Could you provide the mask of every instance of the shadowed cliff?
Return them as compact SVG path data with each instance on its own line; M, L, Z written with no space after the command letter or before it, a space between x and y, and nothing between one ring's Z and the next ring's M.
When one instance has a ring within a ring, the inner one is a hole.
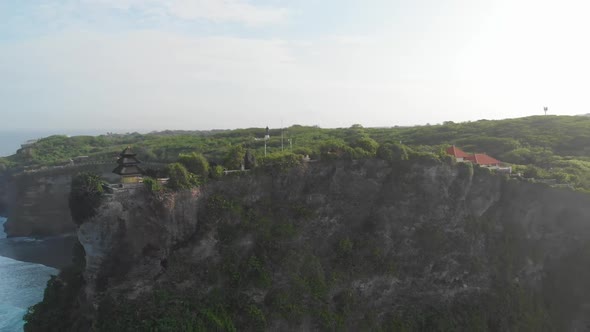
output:
M153 193L143 188L118 192L106 197L95 215L81 224L77 234L84 249L85 263L79 274L83 282L62 305L65 312L58 329L189 331L210 330L269 330L273 331L326 330L442 331L447 330L581 331L590 324L590 222L590 196L507 179L465 164L451 165L427 159L392 163L378 160L308 164L288 171L269 170L229 177L188 192ZM41 308L28 317L28 331L57 329ZM69 287L66 279L49 285L49 290Z
M76 229L71 217L68 205L68 196L70 192L70 185L72 177L79 172L88 171L96 172L113 181L117 179L116 175L111 174L112 165L89 165L72 168L65 168L25 173L13 174L5 173L0 176L0 215L6 216L8 220L5 225L5 230L9 237L41 237L75 233Z

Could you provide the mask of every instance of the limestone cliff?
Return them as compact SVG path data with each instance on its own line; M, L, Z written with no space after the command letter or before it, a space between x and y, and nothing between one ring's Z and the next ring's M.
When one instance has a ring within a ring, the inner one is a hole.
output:
M78 313L68 324L93 330L265 330L277 331L324 330L414 330L418 331L461 330L526 331L559 330L581 331L590 324L590 197L582 194L512 180L464 165L449 165L427 160L392 164L377 160L309 164L285 173L271 170L227 178L188 192L160 195L143 190L121 191L107 198L95 216L81 225L77 233L86 253L85 281L72 308ZM43 326L41 318L27 327Z
M110 174L111 165L87 165L89 166L65 168L11 175L6 174L0 177L0 214L9 218L5 225L5 231L10 236L32 236L39 237L71 233L76 231L75 225L72 221L68 205L68 197L70 190L71 177L82 171L93 171L102 174L111 180L115 180L114 176Z

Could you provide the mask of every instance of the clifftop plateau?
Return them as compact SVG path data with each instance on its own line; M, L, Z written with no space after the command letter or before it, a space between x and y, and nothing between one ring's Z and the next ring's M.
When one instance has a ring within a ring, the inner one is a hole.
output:
M391 163L374 160L311 163L285 172L256 172L223 178L194 190L171 193L153 193L142 187L107 196L95 215L78 226L78 237L83 249L77 257L85 260L49 283L44 302L34 307L28 318L27 330L169 331L236 330L298 331L302 330L399 331L485 330L500 331L581 331L590 324L590 196L580 193L512 180L466 164L452 165L429 160Z

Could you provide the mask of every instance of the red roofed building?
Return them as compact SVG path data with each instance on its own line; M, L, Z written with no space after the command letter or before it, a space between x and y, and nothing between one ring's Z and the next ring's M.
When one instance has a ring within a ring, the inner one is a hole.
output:
M499 167L501 163L500 161L492 157L485 154L473 154L465 158L465 159L470 161L475 164L488 167L493 166Z
M454 145L446 149L447 154L454 156L458 162L470 162L477 165L493 169L499 172L506 173L510 174L512 170L511 166L501 167L502 162L486 154L481 154L477 153L473 154L469 154L456 147Z
M452 147L447 148L446 152L450 155L454 156L458 162L459 161L469 160L467 159L472 156L465 152L453 145Z

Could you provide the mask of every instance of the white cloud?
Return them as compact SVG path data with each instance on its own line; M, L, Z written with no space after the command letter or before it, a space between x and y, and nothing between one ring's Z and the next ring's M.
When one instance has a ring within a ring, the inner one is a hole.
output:
M252 5L245 1L239 0L173 0L168 3L168 9L170 14L176 17L187 20L204 19L216 22L237 22L255 26L280 23L285 21L288 14L288 10L283 8L268 8Z
M191 37L149 30L110 35L84 32L69 32L23 43L0 46L0 110L19 110L9 119L5 119L6 125L21 127L34 117L36 125L60 128L139 128L152 129L175 128L209 128L278 125L282 118L286 123L319 124L325 126L347 126L353 123L367 123L368 119L379 120L382 113L381 122L395 123L387 113L396 99L391 93L395 87L393 73L379 77L380 70L388 70L386 54L377 56L374 48L348 52L338 43L324 41L302 45L281 40L270 40L227 37Z
M34 40L0 44L0 112L7 109L11 115L3 118L3 125L10 127L58 128L195 129L247 127L295 123L328 126L348 126L355 123L371 126L403 125L523 115L530 114L530 106L543 100L534 100L535 86L517 89L501 78L464 76L460 70L467 68L482 69L487 58L475 59L470 63L455 65L456 60L446 54L423 55L419 48L411 49L412 43L393 45L394 39L343 35L315 40L293 41L230 37L194 37L153 30L144 30L114 34L78 31L62 32ZM583 91L571 91L572 85L556 82L551 85L557 97L570 96L572 101L579 101Z
M196 20L203 20L215 22L227 22L238 23L253 26L258 26L281 23L285 21L289 13L288 9L255 5L246 0L82 0L79 5L86 8L118 10L121 11L129 11L133 10L148 16L167 16L171 18L191 21Z
M305 40L268 39L208 36L173 33L174 29L149 30L106 32L85 32L80 27L95 31L101 27L82 24L50 31L44 37L18 42L0 42L0 110L15 110L11 117L3 117L5 124L23 126L33 123L56 127L144 128L148 129L238 127L286 123L318 124L324 126L347 126L353 123L378 126L472 120L538 114L545 103L557 114L587 113L585 88L590 72L590 48L583 40L590 26L583 16L588 6L560 8L545 2L531 8L505 0L502 6L483 1L469 7L457 0L455 6L443 6L429 19L411 20L389 31L379 31L368 36L361 34L318 35ZM67 3L68 15L74 16L83 9L101 14L113 10L146 17L150 15L219 22L239 22L243 24L270 24L285 19L286 10L257 6L243 0L186 2L179 0L77 0ZM53 5L42 8L45 15L59 17L63 12Z
M36 125L64 126L144 128L158 126L172 128L201 128L239 126L249 118L259 118L281 104L277 91L296 88L303 81L286 43L281 41L217 37L190 38L156 31L140 31L116 36L93 33L72 32L18 44L0 45L0 110L14 110L14 116L4 120L7 125L21 126L31 118L43 119L43 123Z

